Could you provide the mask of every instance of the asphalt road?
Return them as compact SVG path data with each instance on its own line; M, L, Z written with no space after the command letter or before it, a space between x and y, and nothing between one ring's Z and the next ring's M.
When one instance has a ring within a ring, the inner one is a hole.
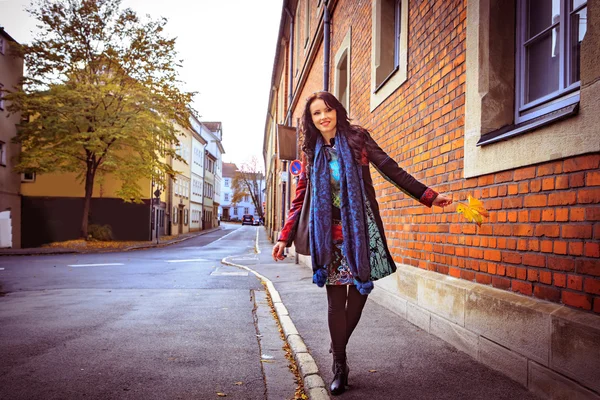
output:
M227 225L223 229L167 247L117 253L14 257L0 257L0 399L212 399L224 397L236 399L274 399L274 393L293 393L295 388L290 372L280 373L275 386L268 387L263 367L266 356L262 351L268 338L260 329L276 332L273 322L265 319L266 312L257 313L257 296L264 307L264 287L253 274L219 263L225 256L252 257L258 227ZM260 324L257 315L262 315Z

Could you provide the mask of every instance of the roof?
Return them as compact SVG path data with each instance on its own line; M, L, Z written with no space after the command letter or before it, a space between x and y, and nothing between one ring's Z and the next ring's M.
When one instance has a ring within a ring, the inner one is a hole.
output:
M0 25L0 34L1 34L11 41L18 43L16 40L5 31L4 27L1 27Z
M222 176L225 177L234 177L235 174L238 169L238 168L235 163L228 163L224 162L222 166Z
M206 128L213 132L219 131L222 130L221 122L202 122L203 125L207 127Z

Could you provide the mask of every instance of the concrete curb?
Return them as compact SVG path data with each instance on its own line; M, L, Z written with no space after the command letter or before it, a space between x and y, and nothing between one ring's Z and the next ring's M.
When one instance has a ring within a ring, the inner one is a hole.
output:
M287 310L281 299L280 295L271 281L266 277L246 266L234 263L227 260L230 257L224 257L221 262L223 264L240 268L248 271L252 273L264 283L270 295L277 316L280 322L285 338L289 345L294 358L297 364L304 386L305 392L309 399L314 400L329 400L330 398L327 388L324 381L320 375L317 365L291 319ZM258 245L258 231L257 233L255 247L256 254L260 253Z
M81 254L104 253L121 252L151 248L163 247L178 243L219 230L223 229L222 226L208 230L200 231L195 234L191 234L185 237L171 240L171 241L156 244L156 243L147 244L132 246L119 249L84 249L46 248L38 248L24 249L18 249L0 250L0 256L29 256L46 255L69 254Z

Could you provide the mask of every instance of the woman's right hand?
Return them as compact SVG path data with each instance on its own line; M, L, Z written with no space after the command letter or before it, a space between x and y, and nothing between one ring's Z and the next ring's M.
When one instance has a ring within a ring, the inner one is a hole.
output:
M274 246L272 252L272 256L275 261L277 261L285 259L284 250L287 244L283 241L278 241Z

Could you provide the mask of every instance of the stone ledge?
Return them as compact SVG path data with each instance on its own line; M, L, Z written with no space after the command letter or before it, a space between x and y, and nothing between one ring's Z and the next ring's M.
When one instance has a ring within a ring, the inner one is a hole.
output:
M370 296L372 300L430 333L441 338L458 349L486 364L490 354L503 354L506 366L499 371L537 393L546 393L545 377L562 377L552 381L552 398L560 399L559 393L577 393L578 398L593 399L600 398L600 316L572 309L561 305L466 281L405 265L398 265L398 272L375 283L376 288Z

